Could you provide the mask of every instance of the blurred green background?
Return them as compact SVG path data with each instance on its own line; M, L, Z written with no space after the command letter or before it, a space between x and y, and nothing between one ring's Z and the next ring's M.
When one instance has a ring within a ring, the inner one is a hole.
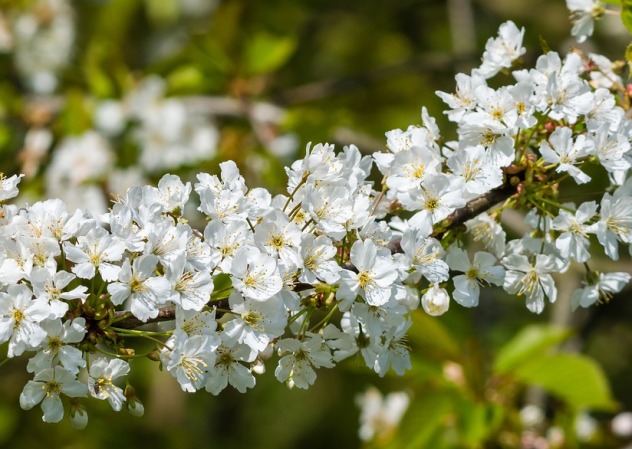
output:
M139 116L128 118L122 129L108 138L108 167L79 181L72 188L93 187L105 202L117 189L114 173L134 173L133 180L155 182L167 171L192 181L197 172L217 173L219 161L235 159L251 187L264 186L278 194L285 186L283 167L302 155L307 142L331 142L340 147L354 143L366 154L385 148L384 131L419 123L422 104L437 120L447 141L456 135L442 114L443 105L433 92L454 90L454 74L478 66L485 43L508 18L526 28L524 65L529 68L541 52L541 42L565 54L572 46L567 9L563 0L109 0L54 1L0 0L0 170L7 175L29 171L21 185L22 201L33 201L55 193L55 156L65 138L82 136L95 127L96 110L103 100L122 100L152 74L166 82L161 98L179 98L189 111L199 108L204 126L212 126L217 136L203 158L152 170L139 162L145 149L137 136ZM25 413L18 406L19 393L28 379L24 360L14 360L0 368L0 447L91 449L148 447L177 449L206 447L229 448L407 447L416 448L474 448L559 447L622 448L632 440L614 436L609 421L619 411L632 410L632 303L629 289L606 305L570 314L568 296L580 277L572 272L559 280L560 301L540 316L531 315L518 299L490 293L476 310L465 310L455 305L444 317L432 318L418 312L410 335L413 369L403 377L374 375L359 359L348 360L332 371L320 370L316 385L307 391L291 390L274 380L272 363L253 391L243 395L227 389L218 398L204 392L185 394L173 379L148 360L134 361L131 380L146 408L142 419L111 411L105 402L86 401L90 422L84 431L74 431L67 420L57 425L43 424L39 408ZM406 391L412 400L398 430L388 427L371 442L361 442L358 436L360 410L355 401L371 385L384 392ZM620 59L629 40L616 20L599 24L596 36L582 48ZM45 50L34 48L33 37L16 25L26 15L42 33L62 16L75 34L54 36L60 42ZM540 420L529 426L519 412L530 403L543 412ZM45 144L27 140L33 130L47 131ZM61 62L44 63L56 47ZM629 258L611 268L631 271ZM20 54L30 52L34 62L21 62ZM512 82L509 76L501 75L498 82Z

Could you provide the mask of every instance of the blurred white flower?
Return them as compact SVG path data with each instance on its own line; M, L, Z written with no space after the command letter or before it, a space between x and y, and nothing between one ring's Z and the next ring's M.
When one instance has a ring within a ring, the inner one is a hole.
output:
M56 89L58 82L56 73L67 64L71 56L73 44L75 40L75 32L72 8L67 0L40 0L32 5L26 13L20 16L15 20L13 29L15 65L24 78L31 89L38 93L45 94L51 93Z
M632 437L632 412L622 412L614 417L611 423L611 428L613 433L617 436L621 438L628 438Z
M408 394L404 392L393 392L383 396L381 392L374 387L369 387L365 393L357 397L356 402L361 409L359 436L363 441L369 441L376 439L383 441L388 439L396 429L408 407L410 402L410 398Z

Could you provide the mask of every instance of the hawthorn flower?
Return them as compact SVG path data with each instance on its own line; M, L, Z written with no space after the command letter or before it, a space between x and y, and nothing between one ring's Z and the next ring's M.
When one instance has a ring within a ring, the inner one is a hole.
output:
M425 230L408 229L403 234L400 243L402 249L407 258L405 265L411 267L418 273L424 276L429 282L433 283L446 281L449 277L448 270L448 266L442 258L444 253L440 243L435 239L428 236L430 230L424 231Z
M241 247L254 245L252 233L246 222L238 221L232 221L227 224L225 224L219 220L212 220L206 227L204 231L205 242L211 247L211 260L213 265L218 267L224 273L230 272L230 268L235 255Z
M214 308L210 311L202 311L188 310L177 308L176 311L176 333L183 332L186 336L201 335L214 335L217 328L216 313L216 309Z
M72 267L72 272L82 279L92 279L95 275L97 269L104 280L109 281L113 281L117 279L120 267L112 263L121 260L125 247L124 243L111 235L103 228L93 228L84 236L79 236L76 245L66 242L64 246L64 250L67 258L76 264Z
M399 375L403 375L405 371L411 369L410 354L410 349L407 343L406 333L412 324L412 320L408 319L399 325L390 327L382 336L373 366L373 370L382 378L390 368Z
M326 235L335 240L340 240L348 233L344 225L353 218L353 203L350 192L345 186L336 186L317 188L310 186L305 189L305 196L302 203L304 210L308 212L312 219L316 224L317 229L321 231Z
M233 286L246 297L259 301L265 301L280 291L283 286L283 281L278 272L277 264L274 258L266 254L261 253L257 248L242 248L235 254L231 268L231 273L233 277Z
M71 321L63 322L59 319L43 322L41 326L48 333L38 352L34 357L29 360L27 367L28 372L36 373L48 368L52 368L57 364L61 364L66 370L75 375L78 373L80 368L85 366L86 362L83 358L83 352L72 345L82 341L87 331L85 326L86 324L84 317L78 317Z
M0 291L0 344L9 341L7 357L20 356L25 350L35 348L43 342L47 335L46 331L42 328L41 323L48 318L54 318L53 311L47 300L43 297L34 299L32 292L28 286L21 284L9 286L6 293Z
M578 42L584 42L586 38L592 35L594 27L594 20L599 18L604 14L605 9L599 0L566 0L567 7L571 13L570 18L573 25L571 32L572 36L576 37Z
M96 398L102 400L107 400L113 410L120 411L123 404L126 400L122 389L114 384L114 380L127 375L130 370L130 366L126 361L119 359L108 359L101 357L90 363L88 382L88 389L91 395Z
M518 58L526 52L526 48L522 47L522 42L525 32L524 28L520 29L511 21L507 21L500 26L497 38L490 38L486 44L482 64L475 72L486 78L490 78L497 74L503 68L509 68L514 60Z
M249 363L255 360L257 352L252 350L248 345L237 344L231 347L221 344L216 351L216 361L214 366L209 369L208 374L208 379L205 385L205 390L215 395L219 394L229 384L240 392L245 393L248 388L253 388L256 382L251 370L239 362L245 362Z
M20 405L22 409L29 410L41 402L41 407L43 412L42 421L50 423L57 423L64 417L64 410L61 398L62 394L72 398L83 397L87 397L88 389L85 384L78 381L75 374L60 366L56 366L38 372L33 379L26 384L20 396Z
M399 198L403 205L410 210L419 210L409 221L410 227L422 228L428 222L431 224L436 224L444 219L457 208L464 206L465 202L460 188L454 188L456 187L448 176L443 174L428 175L427 180L423 187L408 192L408 197L404 198Z
M168 299L185 310L193 310L200 311L208 302L214 289L213 279L209 273L196 271L185 271L186 261L184 254L174 259L167 269L167 278L172 284L173 293Z
M174 175L166 174L160 180L157 187L147 186L143 187L143 196L147 204L158 204L162 207L163 211L168 213L175 212L176 214L181 213L185 204L188 200L192 189L191 185L188 181L185 185L178 176Z
M614 260L618 260L618 245L619 241L626 243L632 243L632 197L619 195L612 196L606 192L601 202L599 214L600 218L596 225L596 234L599 242L604 248L606 255Z
M502 285L505 274L503 267L495 265L496 259L492 254L485 252L478 252L474 255L474 259L471 263L467 254L463 249L452 246L448 252L446 260L451 269L463 272L466 274L453 277L455 289L453 293L454 300L465 307L474 307L478 305L481 283L485 283L497 285Z
M482 213L473 219L466 222L467 229L472 235L473 241L482 243L488 251L492 252L496 257L501 258L505 251L506 239L506 234L498 222L490 217L487 213Z
M545 162L558 165L555 172L568 172L578 184L583 184L587 182L592 178L575 166L579 161L579 159L590 155L594 148L593 142L584 135L579 135L574 141L572 136L573 132L569 127L559 127L553 132L549 138L549 142L543 141L540 147L540 152Z
M5 177L3 173L0 173L0 205L7 200L13 198L18 195L19 192L17 186L20 183L21 179L24 175L14 175L8 178Z
M448 159L447 165L455 176L461 179L463 184L463 194L468 200L481 195L501 185L503 181L503 173L500 167L495 166L489 159L486 150L480 145L475 147L459 149Z
M173 350L164 349L161 358L166 370L172 374L176 379L180 385L183 391L194 392L198 390L204 386L207 380L207 373L210 367L214 366L216 358L215 352L219 345L221 339L217 336L203 335L196 335L186 338L178 338L170 340Z
M419 146L414 146L408 150L397 152L395 155L390 169L391 173L386 179L386 183L389 188L401 192L406 192L418 187L423 184L425 178L430 174L436 174L440 164L441 160L437 158L433 151L425 147Z
M456 93L450 94L439 91L434 92L452 109L446 112L449 119L454 122L460 122L464 116L475 108L477 104L477 100L474 93L479 86L486 86L485 78L481 76L476 71L470 75L460 73L455 76L456 82Z
M617 180L619 175L627 172L631 165L629 160L624 156L630 151L631 146L626 135L622 133L611 134L609 130L609 123L607 122L599 125L594 131L593 139L595 146L595 153L599 160L600 165L604 167L609 173L612 179Z
M55 307L59 307L63 308L63 314L68 308L67 304L61 302L60 299L68 300L75 299L79 299L83 302L87 297L87 287L80 285L69 291L63 291L76 277L75 275L62 270L53 273L49 270L45 268L34 268L31 274L31 282L35 297L43 297L47 299L51 305L55 304Z
M631 273L621 272L613 272L611 273L595 273L589 280L585 287L575 290L571 296L571 303L574 310L580 307L587 308L596 303L608 302L614 294L619 293L632 278Z
M257 225L254 234L254 241L256 245L270 255L276 257L280 260L286 260L297 263L298 261L298 250L301 240L301 230L296 224L290 221L285 213L277 210L265 215L262 222Z
M237 292L233 292L229 298L230 309L237 316L225 324L223 332L226 341L232 343L236 342L244 344L256 351L260 352L264 350L273 338L277 338L283 334L287 321L283 303L280 297L274 296L264 301L243 298Z
M566 258L570 257L578 262L585 262L590 258L589 249L589 241L587 234L593 232L594 226L586 223L592 219L595 215L597 210L597 205L595 201L582 203L574 215L565 210L561 209L558 216L553 219L552 228L561 231L563 231L557 239L555 243L562 257Z
M299 277L299 281L311 284L315 284L320 280L330 285L335 284L340 277L339 271L342 269L334 259L337 253L337 249L333 245L331 240L326 236L322 235L317 237L312 234L305 234L302 238L300 252L303 268Z
M330 368L334 366L330 350L324 344L324 340L320 335L308 333L302 341L292 338L281 339L276 345L276 347L281 357L275 370L275 376L281 382L286 382L291 386L295 386L302 389L306 389L316 381L316 373L313 368L326 367Z
M392 289L394 283L398 278L397 267L388 250L379 250L371 240L362 241L358 240L353 244L350 254L351 263L356 267L358 273L348 270L341 270L340 287L336 295L346 303L340 306L344 309L359 295L369 304L375 306L381 306L389 302L393 293Z
M166 302L172 294L171 284L166 277L152 275L159 259L154 255L144 255L134 260L131 265L128 259L123 264L118 276L119 282L110 283L107 288L113 304L118 305L122 304L125 300L129 300L132 313L143 322L158 315L158 307Z
M544 308L544 297L547 296L550 302L556 301L557 290L553 279L549 273L558 271L554 258L544 254L537 254L531 260L526 255L511 253L502 259L502 263L507 270L505 276L503 287L509 293L525 297L527 308L534 313L541 313Z

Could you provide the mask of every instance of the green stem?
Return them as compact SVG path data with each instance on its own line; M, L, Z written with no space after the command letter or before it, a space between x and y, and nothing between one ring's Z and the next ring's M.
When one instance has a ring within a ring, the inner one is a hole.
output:
M306 172L302 176L301 180L295 187L291 193L283 207L282 211L285 212L285 211L291 202L294 196L297 192L300 187L305 184L310 173Z
M125 336L136 337L141 337L150 335L167 336L171 335L173 331L163 331L159 332L153 331L148 331L131 329L127 329L114 327L109 328L113 330L120 334Z
M332 307L331 309L325 317L318 323L310 329L310 332L313 332L318 329L325 326L329 321L335 312L337 310L338 310L339 303L335 303Z

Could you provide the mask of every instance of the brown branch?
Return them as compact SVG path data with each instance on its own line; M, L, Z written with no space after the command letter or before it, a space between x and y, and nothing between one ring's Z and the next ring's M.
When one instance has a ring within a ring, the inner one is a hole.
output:
M521 172L509 176L503 185L484 194L468 202L464 207L453 212L446 220L448 226L440 231L431 235L439 241L450 230L462 225L469 220L489 210L496 205L506 200L517 193L517 189L509 180L516 177L522 180L525 173ZM402 251L400 244L401 239L393 239L388 246L392 253L401 253Z
M146 323L131 315L131 311L119 311L115 312L115 320L120 319L120 321L116 321L113 323L116 327L126 329L134 329L145 325L154 323L174 320L176 315L175 307L167 307L163 308L160 308L157 317L149 319Z
M490 209L497 204L504 201L517 193L516 187L512 185L507 180L502 186L492 190L483 195L468 202L464 207L453 212L447 219L450 224L446 230L435 235L435 238L440 239L447 231L463 224L467 221ZM521 174L515 175L520 176Z

